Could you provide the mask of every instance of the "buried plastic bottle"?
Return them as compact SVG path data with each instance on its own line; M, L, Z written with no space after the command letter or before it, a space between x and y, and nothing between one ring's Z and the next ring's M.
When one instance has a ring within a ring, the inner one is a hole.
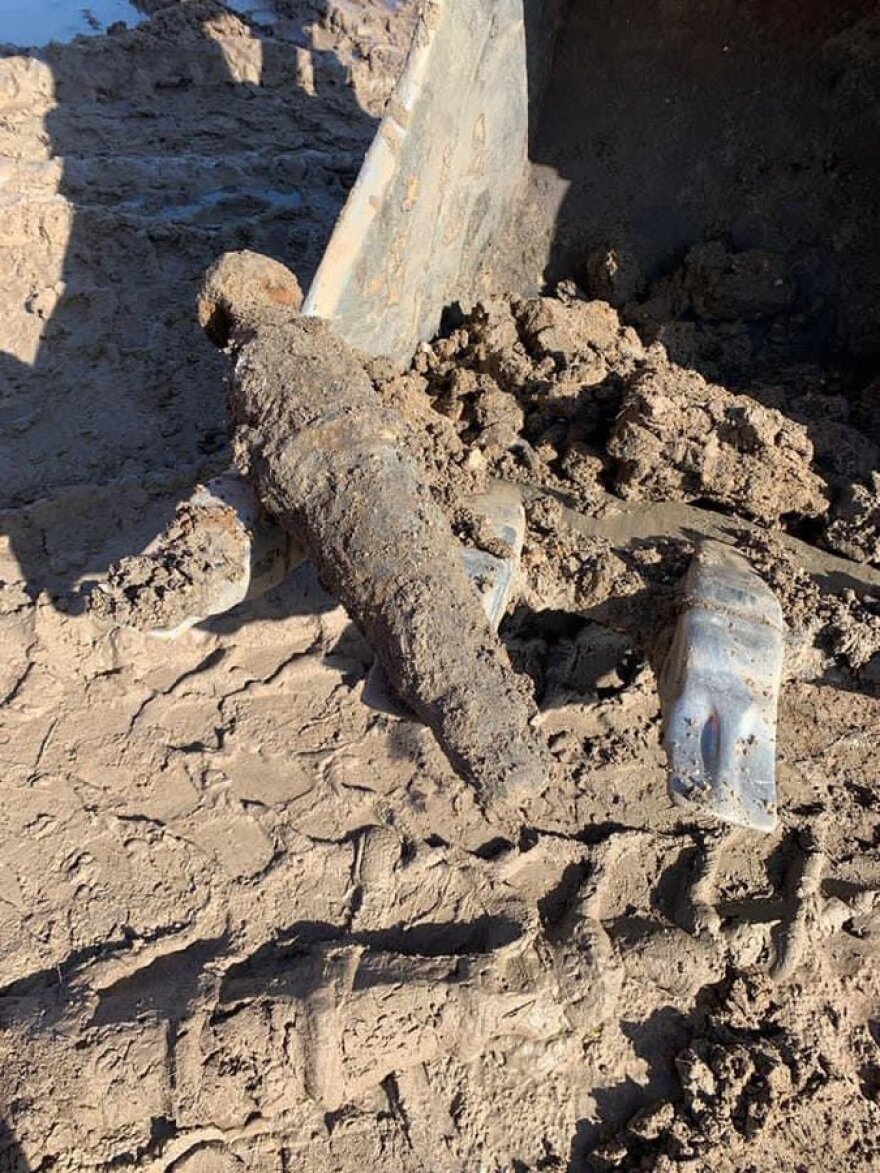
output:
M745 558L729 547L712 542L701 546L691 563L684 583L683 604L661 683L664 718L664 742L670 765L669 791L676 804L727 822L767 832L776 829L777 807L775 772L777 708L782 669L785 627L778 599Z

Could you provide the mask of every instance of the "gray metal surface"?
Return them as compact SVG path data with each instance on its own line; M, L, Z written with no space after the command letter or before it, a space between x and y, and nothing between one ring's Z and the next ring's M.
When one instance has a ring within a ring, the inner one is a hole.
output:
M336 334L365 353L406 359L419 341L435 334L444 306L455 301L466 303L472 295L479 266L509 216L526 180L528 130L528 88L523 0L428 0L418 22L407 65L329 243L303 307L305 313L332 321Z

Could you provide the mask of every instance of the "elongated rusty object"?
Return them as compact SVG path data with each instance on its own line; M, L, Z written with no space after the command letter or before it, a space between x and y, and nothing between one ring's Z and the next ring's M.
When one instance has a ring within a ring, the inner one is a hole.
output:
M512 669L467 574L447 518L432 497L416 459L406 448L404 417L383 402L358 355L335 336L326 321L300 317L290 305L237 300L243 254L221 258L206 276L199 312L215 338L226 339L234 361L229 396L236 466L255 488L265 510L307 547L325 585L344 605L373 648L399 695L432 730L455 769L475 786L481 800L489 805L539 791L547 777L549 758L544 741L532 725L537 712L526 683ZM223 275L228 267L236 279L227 286Z

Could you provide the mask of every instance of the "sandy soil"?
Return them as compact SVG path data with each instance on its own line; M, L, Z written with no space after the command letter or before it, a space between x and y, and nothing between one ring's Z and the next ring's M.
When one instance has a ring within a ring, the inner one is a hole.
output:
M485 815L424 727L361 702L372 650L306 564L271 594L164 644L87 615L79 588L156 535L189 485L227 463L221 358L197 329L194 295L203 269L225 248L251 247L286 260L307 283L401 57L408 7L286 3L276 31L248 27L212 2L163 6L145 27L30 57L1 59L3 431L11 443L2 475L0 810L0 1169L211 1171L648 1169L867 1170L880 1165L880 833L876 495L870 380L823 383L827 370L798 368L809 396L792 393L792 354L749 389L723 375L745 333L717 312L781 323L792 309L763 258L700 253L661 279L614 294L619 267L593 259L594 290L563 289L556 298L491 303L419 353L407 375L374 372L386 398L437 424L419 455L427 467L443 451L543 490L531 499L521 602L501 630L513 663L532 680L555 779L515 838ZM684 823L667 799L655 673L681 573L699 526L726 526L780 593L793 638L779 721L780 830L769 837ZM695 395L723 435L711 483L697 457ZM771 434L783 435L784 481L767 476ZM746 431L753 465L742 479L730 455ZM673 471L656 486L643 444ZM821 541L859 562L830 561ZM695 333L715 367L693 358Z

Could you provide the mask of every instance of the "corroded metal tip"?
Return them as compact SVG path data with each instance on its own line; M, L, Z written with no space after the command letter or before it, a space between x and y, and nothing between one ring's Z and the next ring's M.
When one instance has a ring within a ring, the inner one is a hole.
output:
M226 252L206 270L197 299L197 312L200 325L218 346L225 347L236 330L253 328L270 308L288 308L296 314L302 305L303 294L298 280L291 270L272 258L247 250Z

